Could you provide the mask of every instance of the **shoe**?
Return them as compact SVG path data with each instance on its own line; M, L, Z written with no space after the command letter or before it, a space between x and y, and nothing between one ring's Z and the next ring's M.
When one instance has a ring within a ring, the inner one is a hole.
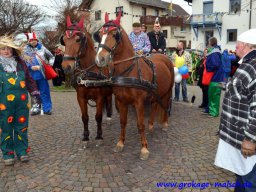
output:
M29 161L29 157L26 155L22 156L20 158L21 163L22 162L28 162Z
M198 108L203 109L201 108L206 108L202 105L199 105Z
M10 158L11 159L4 159L4 164L7 166L14 165L14 159Z
M183 99L183 102L189 103L189 100L187 99Z
M46 112L43 113L47 115L52 115L52 112L50 111Z
M205 111L202 111L201 114L205 115L209 115L209 113Z
M174 98L174 100L172 101L178 102L180 100L178 98Z
M40 113L40 111L33 111L32 113L31 111L31 116L39 115Z

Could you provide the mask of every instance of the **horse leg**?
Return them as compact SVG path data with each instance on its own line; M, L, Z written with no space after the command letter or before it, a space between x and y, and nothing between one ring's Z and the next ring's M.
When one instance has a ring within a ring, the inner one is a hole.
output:
M87 104L88 100L78 96L79 97L77 97L80 108L82 115L82 119L84 126L83 141L89 141L89 137L88 122L89 121L88 110Z
M107 120L111 120L112 112L112 94L109 96L107 96L106 101L106 106L107 116Z
M141 141L142 147L140 157L141 160L147 160L149 156L149 154L146 137L145 135L145 131L144 116L144 104L143 100L138 100L135 104L136 111L137 117L137 123L139 130L139 132L141 136Z
M171 93L167 94L166 94L163 99L162 101L165 108L165 109L163 113L163 122L162 126L164 131L166 131L169 125L168 122L169 113L170 105L170 101L171 103L170 97Z
M102 98L100 98L96 100L96 112L95 119L97 123L97 135L95 139L98 140L103 140L102 133L102 123L103 107L104 99Z
M152 102L151 105L150 115L148 123L148 127L150 132L152 133L153 132L154 124L154 120L156 111L157 103L156 102Z
M120 152L122 151L124 147L125 137L127 121L128 107L129 106L121 102L117 99L116 100L120 115L120 119L121 131L120 137L118 142L114 149L114 152Z

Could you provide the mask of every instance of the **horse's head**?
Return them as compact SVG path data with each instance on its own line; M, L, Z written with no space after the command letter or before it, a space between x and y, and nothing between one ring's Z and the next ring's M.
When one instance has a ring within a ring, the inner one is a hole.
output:
M122 37L122 33L120 23L121 16L121 12L119 12L119 14L116 20L109 20L108 12L107 14L106 12L105 19L105 23L101 29L94 33L93 37L99 44L97 55L95 60L98 67L103 67L107 65L112 59L117 47L121 41Z
M72 24L69 15L67 18L67 30L66 30L64 35L60 38L60 43L65 46L65 51L62 64L63 69L65 73L69 73L73 72L79 63L79 60L82 54L87 45L88 34L84 29L84 17L82 17L78 24Z

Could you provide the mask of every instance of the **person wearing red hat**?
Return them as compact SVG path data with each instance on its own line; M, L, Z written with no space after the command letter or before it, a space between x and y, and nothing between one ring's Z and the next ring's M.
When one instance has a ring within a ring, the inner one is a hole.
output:
M236 181L235 192L256 192L256 114L256 29L251 29L241 34L238 38L236 46L236 54L240 59L239 63L240 65L231 80L227 84L227 88L224 96L219 131L220 138L215 161L215 165L230 171L236 174L237 179Z
M24 58L25 58L27 62L26 62L32 77L36 82L40 91L40 94L42 102L42 107L44 114L51 115L52 111L52 103L50 95L50 90L48 82L45 76L44 67L43 68L43 63L47 63L48 64L53 65L54 61L54 57L52 53L39 42L35 33L33 32L31 33L27 33L28 43L24 50ZM31 110L31 115L36 115L40 113L40 107L36 106L35 107L33 106Z

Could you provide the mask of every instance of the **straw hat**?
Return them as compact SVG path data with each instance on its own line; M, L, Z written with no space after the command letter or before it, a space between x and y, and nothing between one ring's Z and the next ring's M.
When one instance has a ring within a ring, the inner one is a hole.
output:
M21 55L22 47L19 46L14 43L14 39L10 36L1 36L0 39L0 48L6 47L10 47L16 50L19 55Z

